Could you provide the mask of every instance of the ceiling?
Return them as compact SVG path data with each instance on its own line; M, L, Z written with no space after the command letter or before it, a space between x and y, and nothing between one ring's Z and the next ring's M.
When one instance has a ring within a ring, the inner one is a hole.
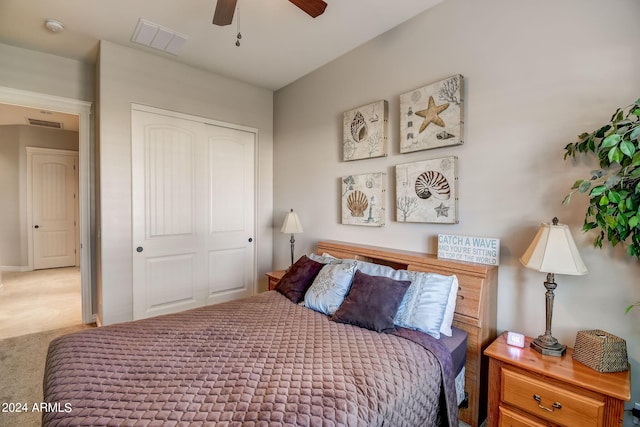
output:
M43 123L37 124L30 123L28 119L33 119L40 121L56 123L60 123L60 129L77 132L79 127L79 116L77 115L37 109L4 104L0 104L0 125L27 125L50 128Z
M239 0L233 24L222 28L211 23L217 0L0 0L0 43L7 44L89 62L95 62L99 40L105 40L167 57L186 64L227 76L271 90L277 90L371 39L439 3L444 0L326 0L328 5L324 14L313 19L287 0ZM131 39L140 18L186 35L188 39L180 53L176 56L133 43ZM65 28L62 32L52 33L44 27L46 17L61 21ZM242 38L240 47L235 46L239 15Z

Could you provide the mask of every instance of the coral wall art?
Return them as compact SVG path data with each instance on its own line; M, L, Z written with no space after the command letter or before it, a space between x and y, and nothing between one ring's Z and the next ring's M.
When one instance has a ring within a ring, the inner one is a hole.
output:
M387 101L383 100L350 110L344 113L343 124L343 160L346 161L378 157L387 156L387 141L388 105Z
M457 157L451 156L434 159L396 165L396 217L398 222L443 223L458 223L457 168Z
M358 225L380 227L385 226L385 211L386 173L380 172L367 174L351 175L342 178L342 224Z
M400 152L405 153L459 144L463 144L463 75L455 75L448 78L400 95Z

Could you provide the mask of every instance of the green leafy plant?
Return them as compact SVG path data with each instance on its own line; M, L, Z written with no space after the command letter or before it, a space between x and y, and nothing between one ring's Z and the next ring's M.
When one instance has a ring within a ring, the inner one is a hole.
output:
M609 123L592 132L579 135L577 142L566 145L564 159L575 157L580 153L597 156L601 169L591 171L589 178L577 180L562 203L569 204L575 192L587 194L590 202L585 215L583 231L600 230L593 242L594 246L601 248L605 239L613 246L620 244L627 244L627 255L640 259L640 98L632 104L616 110ZM627 311L639 303L627 307Z

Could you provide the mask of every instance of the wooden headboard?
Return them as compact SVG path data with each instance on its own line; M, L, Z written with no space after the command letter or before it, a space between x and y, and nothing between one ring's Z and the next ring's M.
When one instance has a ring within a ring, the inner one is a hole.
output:
M453 326L468 332L465 384L465 389L469 395L469 407L460 409L460 419L473 427L477 427L486 418L488 365L481 352L496 338L497 287L498 267L441 259L429 254L333 241L320 241L315 252L320 255L326 253L339 258L351 258L389 266L393 268L450 275L454 274L458 277L459 287Z

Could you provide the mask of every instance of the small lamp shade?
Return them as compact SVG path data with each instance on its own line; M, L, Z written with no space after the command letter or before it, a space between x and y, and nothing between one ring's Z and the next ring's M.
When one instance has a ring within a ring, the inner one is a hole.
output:
M298 216L296 212L292 209L286 216L283 224L281 230L282 233L289 234L296 234L303 233L303 228L301 224Z
M301 224L299 218L292 208L291 210L286 216L280 232L287 234L291 234L290 242L291 248L291 265L294 261L294 247L295 243L294 234L303 233L303 229Z
M535 270L548 273L574 275L585 275L588 271L579 253L568 226L564 224L559 224L556 217L552 223L542 223L534 239L520 260L525 267Z

